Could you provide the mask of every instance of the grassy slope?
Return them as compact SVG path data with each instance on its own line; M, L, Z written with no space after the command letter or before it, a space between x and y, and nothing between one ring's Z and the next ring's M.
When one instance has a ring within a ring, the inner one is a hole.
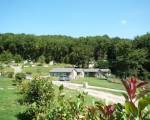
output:
M50 66L46 67L40 66L30 67L32 66L28 67L24 67L23 70L23 72L30 72L34 75L32 76L39 76L40 75L45 76L49 75L50 70L57 67L66 67L71 65L65 64L57 64L55 65Z
M95 78L90 77L92 78L88 77L85 77L87 78L83 78L76 80L75 80L70 81L74 83L83 84L84 82L88 82L89 85L94 86L102 87L115 89L124 90L124 88L122 84L120 83L114 83L107 80L102 80Z
M51 67L46 67L40 66L37 66L33 67L24 67L23 72L30 72L34 75L33 76L41 75L45 76L48 75L49 71L53 68Z
M12 86L12 80L7 78L4 78L0 77L0 88L5 88L2 90L0 90L0 120L15 120L17 119L16 116L18 113L24 110L24 107L19 105L19 103L17 101L20 96L17 92L17 90L15 86ZM11 88L15 88L13 89L8 89L8 87Z

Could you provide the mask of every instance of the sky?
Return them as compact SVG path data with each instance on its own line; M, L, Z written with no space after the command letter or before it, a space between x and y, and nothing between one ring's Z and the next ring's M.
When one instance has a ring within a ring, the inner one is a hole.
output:
M41 35L49 34L52 35L66 35L74 37L87 36L106 35L106 34L112 37L133 38L138 35L141 35L150 32L150 0L0 0L0 33L4 33L8 32L15 33L21 33Z

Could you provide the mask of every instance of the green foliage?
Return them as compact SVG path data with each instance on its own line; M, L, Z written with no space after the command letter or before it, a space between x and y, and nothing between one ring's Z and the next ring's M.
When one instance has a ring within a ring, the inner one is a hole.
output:
M38 62L42 64L45 63L45 57L43 55L38 58Z
M27 103L28 108L24 113L20 114L21 119L27 119L28 117L28 120L35 119L40 119L45 118L46 114L49 110L49 109L53 107L54 101L54 90L51 82L46 79L42 79L38 78L33 80L30 82L25 81L27 82L22 82L21 87L21 93L23 94L24 98L23 100L26 105Z
M92 60L98 63L95 67L110 67L112 72L117 76L124 78L129 77L127 76L135 75L143 80L150 79L149 72L150 74L150 34L148 33L144 35L139 36L132 40L128 39L124 39L117 37L113 38L109 38L107 35L103 36L86 37L74 38L68 36L50 35L44 35L40 36L21 34L17 34L7 33L5 34L1 34L0 45L0 61L8 63L14 58L16 62L20 62L21 59L26 60L31 60L34 62L39 60L41 66L44 62L48 63L52 60L58 63L67 63L86 68ZM98 60L106 60L109 62L107 63ZM17 57L12 57L12 54L17 56ZM18 55L22 56L20 57Z
M13 59L15 60L15 63L20 63L22 61L22 57L19 55L15 55Z
M5 76L9 78L13 78L14 74L14 72L6 72L4 76Z
M4 51L4 52L0 54L0 61L5 63L9 63L13 58L13 55L8 51Z
M21 83L26 77L25 73L17 73L15 76L16 81L19 83Z
M95 66L97 68L104 69L108 69L109 67L109 62L106 60L98 60Z

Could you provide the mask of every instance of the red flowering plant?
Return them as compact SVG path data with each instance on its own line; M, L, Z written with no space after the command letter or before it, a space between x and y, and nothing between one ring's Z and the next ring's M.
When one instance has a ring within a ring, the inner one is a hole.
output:
M147 93L150 91L146 89L145 88L144 86L148 83L143 81L142 82L138 82L140 81L135 77L130 77L129 79L125 80L122 81L123 84L126 90L127 94L124 94L124 95L126 99L125 106L125 110L127 117L128 118L133 119L133 120L137 118L140 120L146 119L147 115L143 115L143 113L148 114L146 113L145 113L144 109L150 104L150 100L148 96L147 97ZM144 116L145 118L142 117ZM149 112L148 110L147 112Z
M126 90L127 94L124 94L125 97L127 101L133 102L137 102L135 101L140 98L141 97L142 97L148 92L150 92L143 87L148 83L143 81L139 83L137 78L135 77L130 77L129 79L125 80L122 81L123 84ZM137 91L139 88L143 89L139 92L141 93L137 93Z
M110 120L114 118L113 114L115 110L115 104L107 105L105 105L101 103L96 103L96 105L99 111L101 112L100 116L101 120L103 117L108 120Z
M85 114L86 118L85 116L86 119L84 120L111 120L115 119L115 117L113 113L115 112L115 105L106 105L103 103L98 101L96 102L94 103L96 104L87 107L86 116Z
M107 105L105 106L104 107L104 111L105 115L110 117L112 115L115 110L115 106L113 105Z

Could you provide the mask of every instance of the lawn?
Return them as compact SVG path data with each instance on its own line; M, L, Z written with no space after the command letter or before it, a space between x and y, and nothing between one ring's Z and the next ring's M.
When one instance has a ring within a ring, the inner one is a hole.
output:
M33 76L39 76L40 75L45 76L49 75L49 71L53 68L51 67L47 67L39 66L35 66L33 67L25 67L23 68L23 72L26 72L24 73L29 72L33 74Z
M114 83L108 80L104 80L92 77L84 77L86 78L82 78L77 80L74 80L70 81L74 83L83 84L85 82L89 83L88 84L88 85L100 87L111 88L113 89L124 90L124 88L122 84L120 83L122 82Z
M7 78L4 78L0 77L0 120L17 120L16 115L20 112L24 110L25 108L24 106L20 106L20 104L16 101L20 98L18 97L21 97L19 93L18 95L18 92L15 86L12 85L12 80Z
M1 70L4 72L13 72L15 70L13 68L9 67L5 67Z
M37 76L41 75L42 76L48 76L51 69L58 67L67 67L71 65L69 64L58 64L54 65L50 66L50 65L46 67L42 66L36 66L32 67L32 66L25 67L23 68L23 72L31 72L35 78L35 76Z

